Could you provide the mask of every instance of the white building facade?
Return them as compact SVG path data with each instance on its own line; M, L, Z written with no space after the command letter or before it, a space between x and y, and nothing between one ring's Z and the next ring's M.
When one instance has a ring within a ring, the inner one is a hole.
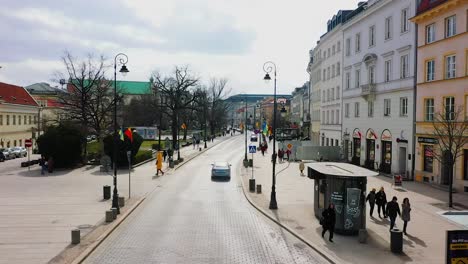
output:
M320 145L320 141L321 109L320 111L321 103L322 72L321 64L323 59L322 58L322 52L319 40L316 47L309 51L310 60L307 68L310 78L309 82L310 106L310 115L311 119L310 124L310 138L313 145L318 146Z
M348 20L343 26L343 71L342 75L343 99L343 146L345 158L355 164L364 166L371 169L379 169L382 173L393 174L403 174L407 177L411 177L413 153L413 103L415 84L414 80L415 39L415 26L408 19L416 14L414 1L408 0L371 0L361 4L352 14L348 15Z

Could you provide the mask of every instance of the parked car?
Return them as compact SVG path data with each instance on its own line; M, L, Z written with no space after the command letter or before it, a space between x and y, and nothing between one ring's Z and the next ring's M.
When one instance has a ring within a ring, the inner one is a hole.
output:
M212 164L211 178L213 179L217 177L229 179L231 178L231 164L230 164L227 162L223 161L219 161Z
M12 154L10 152L8 148L2 148L1 147L0 152L2 152L5 158L5 160L11 159L12 158Z
M0 151L0 162L4 162L6 159L6 158L3 152Z
M252 133L250 137L250 141L253 142L257 142L258 140L258 138L256 134L254 133Z
M16 158L16 154L14 152L13 148L7 148L8 151L10 156L10 159L15 159Z
M13 152L17 158L22 157L26 157L27 155L27 150L23 147L14 147L13 150Z

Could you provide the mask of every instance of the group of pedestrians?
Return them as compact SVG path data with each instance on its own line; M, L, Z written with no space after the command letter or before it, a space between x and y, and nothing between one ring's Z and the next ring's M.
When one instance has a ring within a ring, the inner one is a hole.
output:
M377 204L377 209L379 218L382 218L381 213L382 212L384 218L390 218L390 231L394 228L397 216L400 216L404 223L403 228L403 233L407 236L407 225L411 218L411 206L408 198L404 198L401 207L401 211L399 205L397 201L398 200L395 195L390 202L387 202L386 192L382 186L376 194L376 190L374 187L369 193L366 198L366 203L368 200L370 207L370 217L374 218L373 214L375 205Z
M284 160L289 161L290 156L291 152L290 148L289 150L288 148L286 151L281 148L278 152L279 163L282 163Z

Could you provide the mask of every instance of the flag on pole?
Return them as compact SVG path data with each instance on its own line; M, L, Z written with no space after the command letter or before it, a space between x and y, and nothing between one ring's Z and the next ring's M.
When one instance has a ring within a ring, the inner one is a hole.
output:
M122 141L124 141L124 134L122 130L123 129L119 129L118 133L119 135L119 139Z
M267 135L268 130L268 126L266 121L264 121L263 124L262 130L264 131L262 131L265 136Z
M133 144L133 130L132 132L131 128L128 128L124 133L130 140Z

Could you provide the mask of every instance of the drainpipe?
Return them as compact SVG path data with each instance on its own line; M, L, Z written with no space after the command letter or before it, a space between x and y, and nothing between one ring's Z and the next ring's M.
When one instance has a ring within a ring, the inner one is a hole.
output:
M414 62L414 71L413 76L414 80L413 99L413 126L412 130L413 134L412 150L412 160L411 177L414 182L415 178L415 169L416 147L416 120L417 98L417 85L418 53L418 24L414 22L415 26L415 43L414 47L415 51ZM415 5L415 14L417 11L417 1L416 0Z

